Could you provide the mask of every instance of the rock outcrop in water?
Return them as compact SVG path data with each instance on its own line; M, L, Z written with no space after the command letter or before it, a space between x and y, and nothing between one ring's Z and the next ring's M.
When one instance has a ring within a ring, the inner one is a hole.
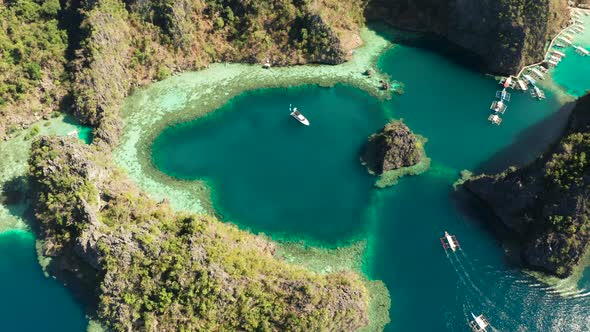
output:
M370 6L370 16L384 19L396 26L407 29L434 33L447 39L451 42L478 55L492 72L515 74L522 66L543 60L546 44L560 29L566 25L570 17L567 0L538 0L534 1L524 0L471 1L457 0L373 0Z
M389 171L411 166L418 164L422 158L418 144L418 139L402 121L391 121L379 132L370 136L362 154L361 159L362 163L367 166L370 172L379 175Z
M500 174L494 175L481 175L465 182L464 187L485 202L495 214L502 225L514 233L519 238L522 245L521 255L525 263L534 268L562 277L568 276L587 250L590 238L590 94L579 99L571 116L569 128L560 141L555 144L553 148L530 165L519 169L512 168Z
M108 327L116 331L334 331L354 331L368 324L368 291L358 275L345 271L326 274L317 274L274 258L275 245L271 242L220 222L211 217L174 212L166 202L156 203L135 188L121 171L110 165L105 151L99 147L84 145L71 138L43 137L34 142L29 165L44 254L54 257L49 270L59 276L68 274L78 277L99 299L97 315Z

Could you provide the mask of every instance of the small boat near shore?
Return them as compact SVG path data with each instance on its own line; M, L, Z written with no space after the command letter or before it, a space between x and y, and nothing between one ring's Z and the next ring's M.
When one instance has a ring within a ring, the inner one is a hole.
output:
M291 110L291 104L290 106L290 111L291 111L290 115L302 124L306 126L309 126L310 124L309 120L300 112L299 111L296 107Z

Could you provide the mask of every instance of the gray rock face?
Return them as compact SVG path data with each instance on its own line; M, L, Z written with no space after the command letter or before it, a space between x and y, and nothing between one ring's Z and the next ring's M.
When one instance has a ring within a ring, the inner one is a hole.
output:
M494 175L480 175L465 182L463 187L487 204L497 217L501 225L511 231L519 238L521 246L521 257L528 266L562 277L569 276L588 248L590 241L590 168L586 161L586 155L590 154L590 94L579 100L571 115L569 128L559 142L533 163L520 169L511 168L500 174Z
M513 75L524 65L542 60L546 43L570 19L566 0L540 0L534 1L510 0L376 0L373 2L372 15L384 18L396 26L401 28L434 33L447 39L455 44L480 56L489 71Z
M418 140L406 125L399 121L395 121L388 124L378 133L371 135L365 147L360 160L365 164L370 171L377 174L414 165L420 162L421 156L417 146Z
M84 199L82 203L80 220L85 220L86 226L80 235L76 240L74 250L76 254L95 269L100 271L100 252L97 247L98 241L102 236L99 231L100 222L93 209Z

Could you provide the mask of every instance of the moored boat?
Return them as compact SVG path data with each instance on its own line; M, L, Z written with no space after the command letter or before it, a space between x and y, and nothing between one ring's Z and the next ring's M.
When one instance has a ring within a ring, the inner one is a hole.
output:
M291 112L290 115L305 126L309 126L310 124L309 120L295 107ZM291 106L290 109L291 111Z

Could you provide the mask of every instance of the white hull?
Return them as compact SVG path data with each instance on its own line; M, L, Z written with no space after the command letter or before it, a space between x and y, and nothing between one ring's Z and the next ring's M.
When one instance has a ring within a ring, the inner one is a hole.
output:
M295 108L290 114L292 117L302 124L309 127L310 123L306 117L304 116Z

